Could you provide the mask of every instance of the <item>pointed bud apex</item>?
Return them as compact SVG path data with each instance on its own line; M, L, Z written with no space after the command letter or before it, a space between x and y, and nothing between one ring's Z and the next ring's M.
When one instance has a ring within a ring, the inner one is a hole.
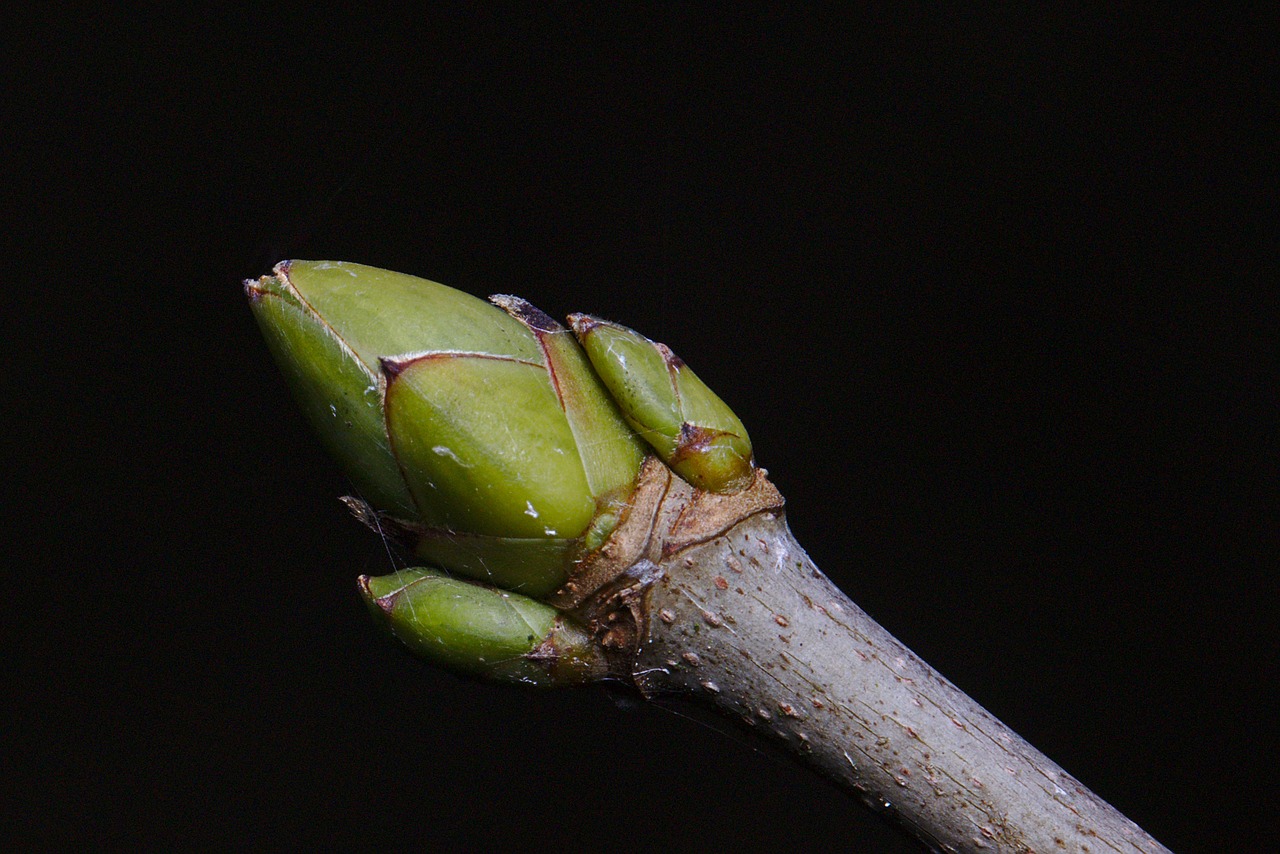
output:
M494 680L544 686L580 685L605 676L606 664L586 632L550 607L527 597L452 578L437 570L418 567L382 577L362 576L359 580L360 591L375 618L415 654L458 671Z
M628 422L671 468L695 487L725 494L742 490L753 481L751 444L745 428L735 414L670 349L624 326L577 313L568 319L594 367Z
M416 511L391 452L385 430L376 363L365 362L322 316L313 311L290 282L288 263L276 266L275 275L245 283L251 307L271 351L291 387L300 406L327 447L363 495L381 510L402 518L414 518Z

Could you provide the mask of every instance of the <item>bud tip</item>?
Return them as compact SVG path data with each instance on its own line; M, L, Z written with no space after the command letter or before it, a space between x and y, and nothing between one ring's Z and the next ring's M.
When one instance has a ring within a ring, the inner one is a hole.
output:
M372 589L372 584L376 579L368 575L361 575L357 580L358 590L368 606L377 606L384 614L391 614L394 608L393 595L380 596Z
M386 357L379 357L379 363L382 371L389 380L398 376L407 366L408 362Z
M600 319L588 314L578 313L573 313L568 316L567 320L576 335L580 338L587 335L601 323Z
M541 332L557 332L563 329L555 320L527 301L519 297L503 294L496 294L489 297L490 302L501 308L514 318L533 330Z

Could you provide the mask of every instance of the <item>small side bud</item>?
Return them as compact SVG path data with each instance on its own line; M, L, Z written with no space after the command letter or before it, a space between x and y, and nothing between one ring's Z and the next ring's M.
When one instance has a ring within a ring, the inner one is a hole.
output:
M457 579L432 568L415 567L382 577L360 576L359 589L371 613L392 635L419 656L457 671L496 681L551 687L584 684L606 676L606 661L585 631L553 608L528 597Z
M677 474L696 487L716 493L734 493L750 485L753 478L752 447L745 428L732 410L701 381L670 349L626 327L587 315L573 314L568 320L596 371L630 425Z

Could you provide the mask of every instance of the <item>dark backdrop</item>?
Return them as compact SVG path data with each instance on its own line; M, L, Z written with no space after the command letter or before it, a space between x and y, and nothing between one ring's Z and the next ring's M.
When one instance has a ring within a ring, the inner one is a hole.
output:
M19 244L5 289L7 432L13 454L10 618L17 710L3 737L20 794L6 832L34 841L379 845L554 850L915 850L885 823L738 731L675 704L643 705L599 691L535 694L460 680L414 661L372 630L353 579L389 569L387 552L334 499L349 488L296 413L247 311L239 283L286 257L352 260L418 274L476 293L517 292L554 315L583 310L620 320L672 345L738 411L784 495L795 533L834 580L888 629L1062 765L1177 851L1244 850L1275 828L1259 759L1274 752L1274 663L1275 463L1276 189L1273 142L1262 145L1270 98L1262 23L1218 12L1153 19L1098 10L712 14L685 7L420 9L410 16L200 12L45 17L8 24L11 184L20 202L8 228Z

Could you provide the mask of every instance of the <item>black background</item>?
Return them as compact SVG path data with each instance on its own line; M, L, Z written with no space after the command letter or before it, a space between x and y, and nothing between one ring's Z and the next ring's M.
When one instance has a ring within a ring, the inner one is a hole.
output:
M20 203L7 230L19 241L6 284L6 418L14 465L9 607L17 707L3 737L20 793L5 835L39 841L514 847L530 850L916 850L886 823L743 734L673 703L636 704L600 691L536 694L460 680L414 661L372 630L353 579L389 569L388 554L334 499L349 489L295 412L244 303L239 283L286 257L347 259L422 275L475 293L516 292L555 316L581 310L617 319L671 345L738 411L788 504L792 527L820 566L876 619L1033 743L1176 851L1248 850L1274 828L1274 792L1258 768L1274 751L1274 665L1275 479L1276 173L1265 30L1228 12L1158 17L1085 9L948 13L919 7L838 16L635 6L624 12L556 5L549 8L419 9L410 16L201 12L46 17L10 25L10 185Z

